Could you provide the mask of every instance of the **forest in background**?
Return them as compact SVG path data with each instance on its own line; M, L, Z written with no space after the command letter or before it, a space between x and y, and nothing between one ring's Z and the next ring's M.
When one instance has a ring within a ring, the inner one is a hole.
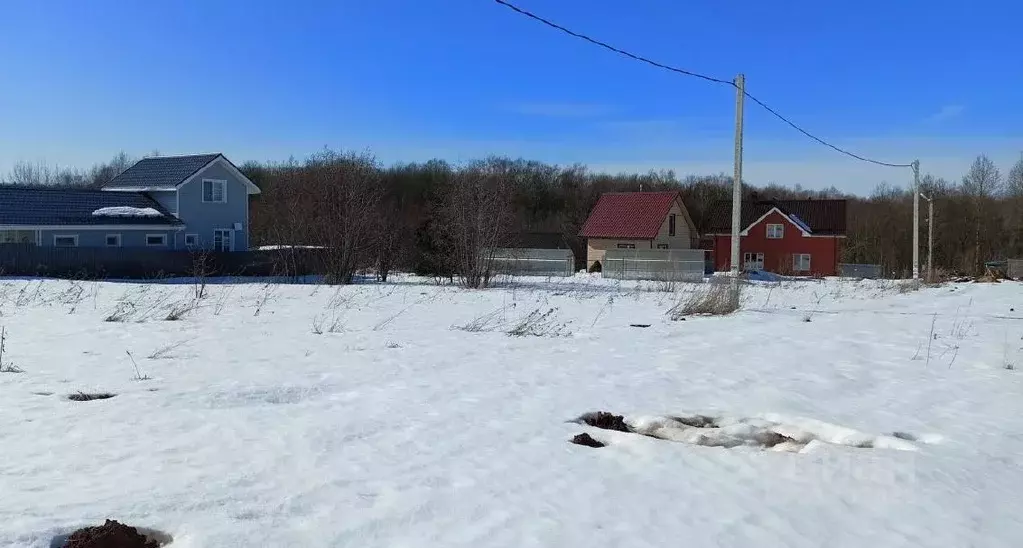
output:
M711 207L717 201L731 199L731 175L679 175L671 171L654 171L644 174L591 173L584 165L559 166L529 160L493 157L454 166L442 160L383 166L371 155L322 150L301 161L246 163L238 167L264 191L253 199L250 232L253 245L320 245L330 247L330 269L340 281L348 281L359 269L408 270L428 274L474 278L468 285L486 284L489 275L486 263L478 264L480 248L518 244L536 233L557 234L582 258L585 244L576 236L602 192L679 190L700 234L705 232ZM980 155L958 181L922 175L921 191L934 199L934 267L949 273L975 274L982 271L984 261L1023 257L1023 158L1004 172L985 155ZM848 203L848 233L841 262L881 264L888 275L904 276L912 269L912 189L880 183L869 196L853 196L834 188L813 190L774 184L761 187L743 184L743 199L846 199ZM136 161L122 152L108 161L83 170L20 162L0 180L3 184L98 188ZM927 222L926 200L921 200L921 262L926 262Z

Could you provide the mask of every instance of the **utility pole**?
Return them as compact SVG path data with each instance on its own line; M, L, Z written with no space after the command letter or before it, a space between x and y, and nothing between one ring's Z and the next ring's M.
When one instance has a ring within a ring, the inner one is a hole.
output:
M912 164L914 176L913 199L913 248L912 252L913 268L912 279L919 279L919 200L920 196L919 183L919 160L915 160Z
M919 192L920 197L921 197L928 201L928 244L927 267L927 281L929 282L933 281L933 241L934 219L934 213L933 196L929 197Z
M740 271L740 247L742 184L743 138L743 112L745 92L745 79L743 74L738 74L734 81L736 89L736 116L733 183L731 251L731 273L737 277Z

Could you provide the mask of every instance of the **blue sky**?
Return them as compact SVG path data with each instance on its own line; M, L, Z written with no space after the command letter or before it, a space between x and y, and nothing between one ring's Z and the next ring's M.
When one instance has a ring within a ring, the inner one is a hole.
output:
M560 34L488 0L177 1L173 2L6 0L0 18L0 172L19 160L85 167L123 150L132 154L222 151L235 161L299 159L325 146L372 151L385 163L441 157L456 162L494 153L564 164L578 162L613 171L670 168L682 173L731 172L734 91L728 87L660 71ZM981 10L962 0L862 0L858 2L720 0L517 0L518 4L569 27L664 62L725 79L743 71L750 92L815 133L858 152L896 163L920 159L925 171L958 178L975 155L985 151L1007 171L1023 150L1023 59L1019 32L1023 3L1013 0L991 0ZM746 178L752 182L831 186L865 194L882 179L900 185L909 180L909 171L867 166L814 144L751 104L746 104Z

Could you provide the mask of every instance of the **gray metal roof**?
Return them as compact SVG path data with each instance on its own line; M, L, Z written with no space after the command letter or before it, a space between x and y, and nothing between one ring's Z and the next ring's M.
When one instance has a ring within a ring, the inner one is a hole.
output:
M0 186L0 225L26 226L75 225L131 225L176 226L181 224L180 220L172 216L153 199L142 193L68 189L59 189ZM109 207L152 208L161 213L160 217L94 216L93 211Z
M103 188L173 188L182 182L221 155L215 154L144 158L106 184Z

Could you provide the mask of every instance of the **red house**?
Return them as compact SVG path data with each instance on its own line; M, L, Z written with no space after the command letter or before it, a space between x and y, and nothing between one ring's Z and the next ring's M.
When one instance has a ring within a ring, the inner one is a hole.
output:
M783 201L755 201L742 203L740 253L743 271L762 270L781 274L830 276L837 275L843 242L846 237L846 200L787 200ZM731 201L721 201L711 207L702 246L711 250L716 271L730 270L731 240Z

